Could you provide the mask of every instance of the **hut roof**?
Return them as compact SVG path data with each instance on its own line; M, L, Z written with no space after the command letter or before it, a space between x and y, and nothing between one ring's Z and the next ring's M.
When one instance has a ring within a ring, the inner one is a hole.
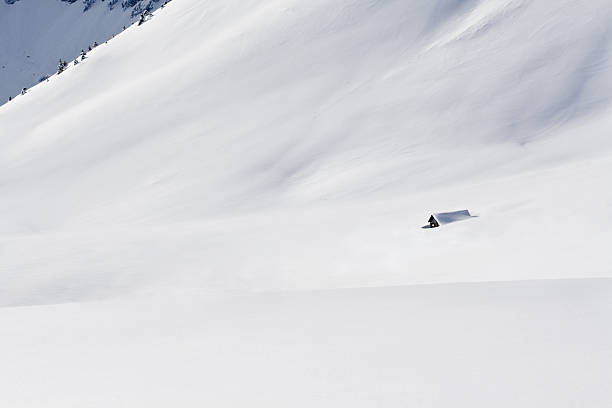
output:
M461 210L457 211L438 213L431 214L440 225L447 224L465 219L472 217L468 210Z

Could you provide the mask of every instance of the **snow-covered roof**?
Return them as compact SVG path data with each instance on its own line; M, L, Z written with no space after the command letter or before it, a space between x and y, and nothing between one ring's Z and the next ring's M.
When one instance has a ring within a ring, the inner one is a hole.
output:
M455 222L461 220L472 217L468 210L459 210L459 211L436 213L432 214L432 215L440 225Z

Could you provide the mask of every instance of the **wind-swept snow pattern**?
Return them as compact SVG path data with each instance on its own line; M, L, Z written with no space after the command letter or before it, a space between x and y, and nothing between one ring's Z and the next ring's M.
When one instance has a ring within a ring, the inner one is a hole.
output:
M0 393L0 406L253 406L606 407L612 403L612 336L607 323L612 317L610 256L612 209L612 70L609 1L313 0L174 0L141 26L133 26L89 52L85 59L0 107L0 335L4 340L0 381L11 391ZM478 216L437 229L420 228L434 209L468 209Z

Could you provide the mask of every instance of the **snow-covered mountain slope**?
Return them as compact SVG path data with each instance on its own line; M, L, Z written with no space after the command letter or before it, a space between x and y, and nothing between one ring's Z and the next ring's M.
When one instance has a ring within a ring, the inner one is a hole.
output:
M91 52L86 60L0 107L0 306L0 335L8 345L0 353L0 378L13 392L0 395L6 406L203 406L370 406L479 407L502 406L609 407L612 358L610 259L612 208L612 114L611 3L606 0L333 0L175 0L142 26L133 26ZM476 217L432 229L423 228L431 213L467 209Z
M18 94L23 87L29 88L45 77L54 73L57 69L59 58L70 61L76 58L82 49L86 49L95 42L102 43L123 30L123 26L128 26L137 20L137 12L147 9L153 10L162 4L161 0L108 1L92 0L2 0L0 4L0 105L5 103L9 98Z
M0 231L2 235L2 302L10 304L89 298L161 285L268 289L338 287L418 282L608 276L609 221L612 217L610 106L612 74L608 20L612 7L607 1L549 3L521 1L475 2L372 2L361 0L298 2L234 2L181 0L159 11L151 21L130 29L94 50L86 61L15 99L0 110ZM433 231L421 229L430 212L467 208L480 217Z

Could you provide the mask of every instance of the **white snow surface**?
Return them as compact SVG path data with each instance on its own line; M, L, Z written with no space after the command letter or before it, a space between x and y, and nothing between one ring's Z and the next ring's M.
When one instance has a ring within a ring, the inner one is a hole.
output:
M90 53L88 59L0 107L0 370L0 405L13 407L64 406L229 406L609 407L612 403L612 273L610 247L612 240L612 32L612 3L606 0L311 0L175 0L142 26L132 27ZM422 229L431 213L467 208L476 218L434 229Z
M112 301L0 309L2 406L15 407L202 407L375 407L571 407L582 406L605 408L610 406L611 325L610 280L580 280L440 285L289 293L211 296L184 292L180 297L135 298Z

